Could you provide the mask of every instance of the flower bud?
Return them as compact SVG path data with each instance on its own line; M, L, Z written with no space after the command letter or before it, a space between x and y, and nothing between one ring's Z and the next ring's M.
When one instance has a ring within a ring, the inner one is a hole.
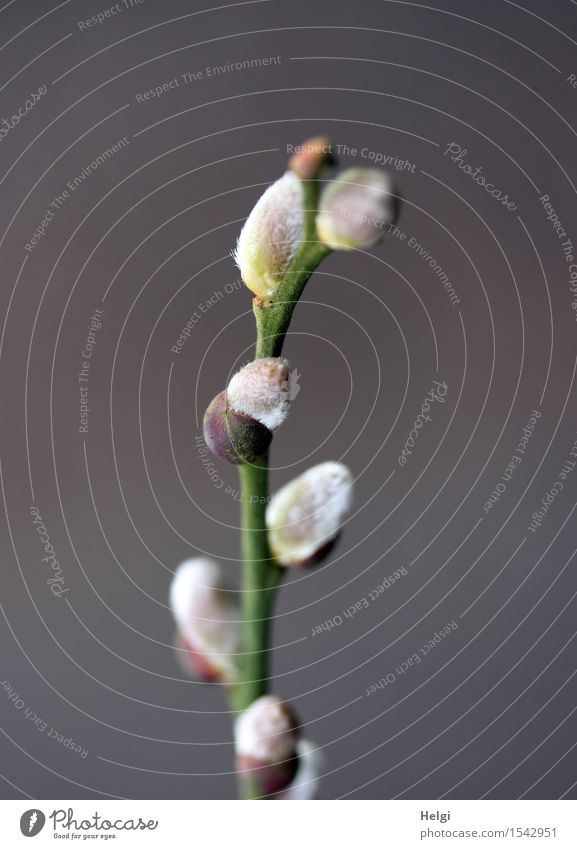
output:
M300 145L296 151L291 157L288 164L290 170L296 174L301 180L309 180L317 177L323 166L333 161L331 145L330 139L326 136L317 136L306 140Z
M302 238L303 228L303 202L301 181L293 172L287 171L284 175L267 189L254 207L241 231L234 254L234 258L240 270L242 278L247 287L259 298L264 300L270 299L282 281L286 271L296 252Z
M271 431L276 430L287 418L290 406L289 388L290 364L285 358L268 357L255 360L244 367L231 378L227 388L228 401L231 409L239 413L243 413L255 419Z
M243 413L236 412L230 408L226 390L215 397L206 410L203 423L203 431L206 444L216 456L233 464L251 463L266 453L272 439L272 433L268 428L250 416Z
M236 768L243 781L251 786L252 795L263 796L276 795L289 787L296 773L298 764L296 753L298 738L298 725L294 715L288 706L275 696L263 696L255 701L251 706L238 717L235 726Z
M273 498L266 511L266 521L269 532L269 542L273 556L281 565L288 566L308 565L319 562L328 552L336 540L343 520L352 502L352 476L344 465L334 462L325 462L310 469L283 487Z
M235 594L223 587L220 566L208 558L199 557L185 561L176 569L170 590L170 603L179 633L179 647L191 654L185 656L191 669L204 680L220 680L231 683L236 678L236 656L239 652L240 642L240 613Z
M390 226L396 219L398 211L398 200L393 194L393 186L390 177L384 172L378 169L352 168L345 171L325 187L321 195L319 209L316 219L316 226L319 239L332 248L348 250L358 248L367 248L384 238Z
M272 439L272 434L285 420L289 412L291 397L299 389L291 384L290 366L286 359L269 357L255 360L244 367L232 377L226 390L213 399L204 416L204 436L207 446L219 457L233 463L251 463L266 453Z

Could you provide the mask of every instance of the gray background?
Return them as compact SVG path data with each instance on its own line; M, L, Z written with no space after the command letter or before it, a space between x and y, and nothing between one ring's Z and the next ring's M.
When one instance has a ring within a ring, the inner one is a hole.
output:
M333 254L309 283L284 350L303 377L291 420L274 438L273 489L315 462L343 458L357 477L355 509L338 548L323 569L289 575L278 601L273 658L274 690L292 702L323 757L322 797L391 798L576 798L575 517L576 470L535 534L527 528L577 439L575 409L576 324L566 262L538 198L546 192L575 243L575 150L577 93L566 80L577 68L577 9L572 2L445 1L441 4L362 0L353 4L305 0L215 4L148 0L82 32L77 23L107 8L107 3L14 1L0 9L0 112L9 118L41 84L47 93L0 143L2 462L2 575L0 643L0 735L1 792L5 798L226 798L235 796L230 719L222 691L185 681L174 657L167 596L172 570L184 558L206 551L226 563L233 582L238 575L238 502L223 487L236 487L235 470L219 465L215 487L194 448L199 418L232 369L249 358L254 337L249 292L237 287L204 313L178 357L170 349L199 304L238 279L230 253L243 220L262 191L285 168L287 145L324 131L337 143L398 157L416 166L395 176L405 201L399 227L407 236L363 253ZM135 96L189 71L265 56L281 56L277 65L207 77L140 104ZM125 135L131 143L87 177L55 215L32 254L24 249L54 197L95 158ZM104 310L89 381L89 431L79 434L78 372L93 308ZM483 506L502 475L534 407L543 413L526 455L497 505L485 516ZM434 378L449 386L404 469L396 460ZM29 509L34 504L44 519L70 591L55 599ZM466 160L512 198L519 208L509 212L444 155L450 141L468 149ZM313 638L313 628L347 609L402 566L408 573L365 610ZM428 249L455 285L461 302L453 307L431 268L406 243L411 236ZM403 676L394 670L452 619L459 627ZM33 726L30 711L89 751L85 759ZM395 683L367 697L367 687L392 672ZM340 157L342 166L371 164L359 154Z

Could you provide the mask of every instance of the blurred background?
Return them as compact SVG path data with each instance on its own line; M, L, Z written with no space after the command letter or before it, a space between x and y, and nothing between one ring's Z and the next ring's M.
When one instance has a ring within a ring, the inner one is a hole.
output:
M342 459L355 475L355 505L339 544L322 568L290 573L277 600L271 689L291 701L322 756L323 798L575 798L575 605L576 407L575 177L577 29L574 4L457 0L439 3L366 0L356 3L260 0L204 6L182 0L60 3L14 0L0 8L0 150L2 579L0 633L0 787L4 798L229 798L235 796L231 717L221 688L187 681L175 658L168 589L174 569L184 559L205 553L219 560L239 585L239 510L236 470L216 460L209 472L196 440L207 403L253 354L254 332L250 293L240 284L231 253L243 222L265 187L283 173L291 146L321 132L332 136L340 167L385 165L404 200L397 230L373 250L332 254L310 281L295 314L284 352L301 376L291 419L274 439L272 490L317 462ZM434 380L447 385L404 466L398 460ZM505 471L534 418L514 472ZM361 602L397 572L376 601ZM54 558L43 562L46 531ZM450 622L449 634L421 652Z

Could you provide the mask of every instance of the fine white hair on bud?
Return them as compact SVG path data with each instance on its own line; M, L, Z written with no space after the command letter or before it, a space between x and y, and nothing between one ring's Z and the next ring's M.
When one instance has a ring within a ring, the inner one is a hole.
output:
M352 475L346 466L336 462L324 462L310 469L283 487L273 498L266 511L266 521L269 532L269 543L274 557L282 566L298 566L316 563L325 555L337 537L343 520L352 503Z
M267 357L255 360L244 367L231 378L226 390L229 406L233 411L247 415L259 422L271 431L277 429L287 418L291 402L290 369L289 362L284 358Z
M282 800L313 800L317 798L319 790L321 769L323 765L323 760L317 747L311 742L307 740L302 740L297 743L296 752L298 760L298 768L292 781L278 797Z
M267 695L261 697L251 704L238 718L235 725L235 748L237 757L247 757L265 764L273 763L294 757L298 736L298 724L289 706L276 696Z
M378 169L364 168L352 168L346 170L337 178L326 185L321 195L318 213L316 217L316 226L319 239L333 249L349 250L357 248L365 248L375 244L386 236L390 226L396 220L398 209L398 199L393 193L392 179L384 172Z
M177 567L170 588L170 604L184 647L198 655L206 665L215 671L216 677L229 682L234 680L236 672L236 658L240 645L240 611L234 593L224 588L219 564L209 558L199 557L187 560Z
M301 181L292 171L288 171L266 190L253 209L243 227L237 242L234 258L240 270L242 278L247 287L259 298L263 300L270 299L282 281L286 271L296 252L302 238L304 214L303 207L303 195Z

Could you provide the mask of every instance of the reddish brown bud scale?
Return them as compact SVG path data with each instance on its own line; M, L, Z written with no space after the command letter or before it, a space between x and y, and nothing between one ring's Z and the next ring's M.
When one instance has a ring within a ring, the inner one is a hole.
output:
M201 652L196 649L177 631L174 641L177 661L184 674L192 677L204 683L213 683L220 682L223 674L215 666L210 663L210 659Z
M239 755L236 759L236 770L241 780L247 784L251 791L250 795L259 797L273 797L284 791L291 784L298 770L298 758L295 756L276 763L268 763L248 755Z
M228 403L226 389L215 397L206 410L203 425L204 438L207 445L216 456L232 464L251 463L265 454L269 447L272 439L272 432L262 424L248 415L231 410Z
M302 180L307 180L316 178L324 165L333 162L331 143L329 137L320 135L308 139L300 145L297 151L289 158L288 168Z
M340 530L332 539L328 541L307 558L297 563L292 563L287 565L294 567L313 567L324 561L336 546L341 536Z

